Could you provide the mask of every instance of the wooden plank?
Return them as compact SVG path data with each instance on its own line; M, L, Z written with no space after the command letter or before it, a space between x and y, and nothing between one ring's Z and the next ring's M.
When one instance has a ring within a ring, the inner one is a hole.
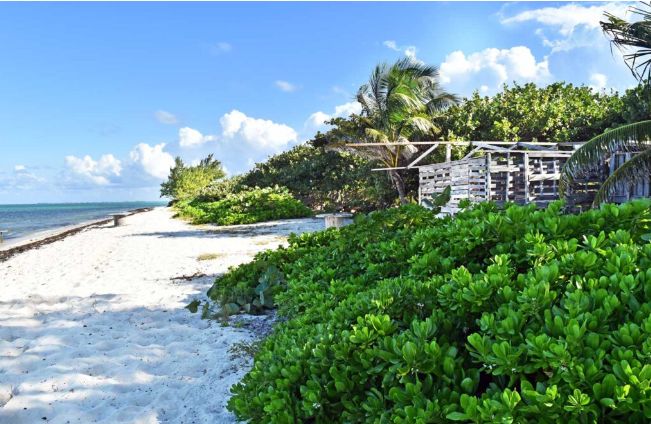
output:
M422 154L407 166L408 170L412 168L419 162L428 155L439 146L438 142L437 144L434 144L429 148Z

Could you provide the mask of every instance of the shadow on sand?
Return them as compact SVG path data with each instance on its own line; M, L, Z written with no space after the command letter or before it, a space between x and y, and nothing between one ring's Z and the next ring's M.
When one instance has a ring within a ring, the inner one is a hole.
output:
M195 296L191 295L170 308L126 307L119 294L112 293L83 297L48 298L33 296L29 298L0 302L0 422L13 424L47 422L60 423L179 422L233 422L233 416L224 409L230 386L239 380L245 370L248 358L232 358L229 349L236 342L250 340L250 334L247 330L221 326L218 322L203 320L183 307ZM215 276L207 276L200 279L180 282L202 293Z

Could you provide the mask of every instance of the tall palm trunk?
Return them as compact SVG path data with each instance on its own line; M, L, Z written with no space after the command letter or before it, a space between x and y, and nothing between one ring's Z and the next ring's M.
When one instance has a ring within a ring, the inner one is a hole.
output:
M404 179L398 170L391 170L389 173L394 186L398 193L399 199L401 204L405 204L408 203L406 197L406 191Z

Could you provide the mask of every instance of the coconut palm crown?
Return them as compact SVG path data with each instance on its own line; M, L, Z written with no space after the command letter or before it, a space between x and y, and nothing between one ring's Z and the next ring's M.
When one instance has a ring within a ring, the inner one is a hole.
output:
M401 163L418 151L414 145L403 145L381 146L385 143L408 143L420 137L432 136L441 131L436 124L436 119L446 107L457 102L456 96L446 92L440 87L438 67L422 64L407 57L390 65L382 64L377 65L368 82L360 87L357 94L357 99L361 106L360 122L363 130L363 136L357 142L378 143L378 146L354 146L356 152L369 159L378 161L388 168L399 168ZM405 203L405 190L403 178L399 170L389 170L389 174L398 192L401 201Z

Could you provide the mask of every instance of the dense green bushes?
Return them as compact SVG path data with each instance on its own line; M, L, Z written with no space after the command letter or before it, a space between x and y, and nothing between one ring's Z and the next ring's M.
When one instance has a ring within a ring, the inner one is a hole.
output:
M286 188L270 187L268 188L254 188L226 195L223 199L216 201L205 201L199 198L189 201L178 202L175 207L180 217L190 219L194 224L211 223L222 225L247 224L278 219L297 218L311 216L312 211L291 195Z
M285 187L298 199L302 201L312 209L321 211L360 210L367 211L386 207L392 204L396 197L388 176L384 173L372 172L374 164L350 153L330 151L322 147L314 146L308 142L285 152L272 156L265 162L256 164L254 168L242 176L240 184L246 186L271 187L277 185Z
M476 92L469 98L446 111L443 127L443 138L449 140L486 140L556 142L585 141L623 123L623 99L616 93L607 94L596 92L588 87L559 82L543 87L538 87L532 83L508 87L491 97L482 97Z
M619 206L610 205L578 215L561 215L559 203L541 212L529 207L509 206L504 212L487 203L453 217L440 219L415 205L368 215L350 227L291 238L289 248L261 254L253 263L244 265L218 280L209 295L228 303L240 293L253 293L266 272L277 273L272 299L285 319L262 345L252 369L234 389L229 406L240 418L258 422L444 422L453 420L471 422L640 422L651 418L651 286L650 201L639 201Z

